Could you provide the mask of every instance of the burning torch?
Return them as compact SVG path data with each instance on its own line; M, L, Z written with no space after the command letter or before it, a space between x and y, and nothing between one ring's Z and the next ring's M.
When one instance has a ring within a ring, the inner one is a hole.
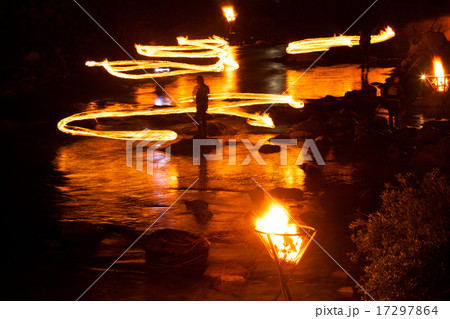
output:
M260 238L270 255L277 265L281 287L281 291L276 296L276 301L282 292L285 300L293 300L287 284L290 278L293 274L305 252L316 234L316 230L311 227L292 223L288 214L279 204L273 204L265 216L257 220L255 230L258 234Z
M226 19L227 23L227 27L228 37L232 32L232 27L237 17L237 13L235 11L233 6L223 6L222 9L223 14Z

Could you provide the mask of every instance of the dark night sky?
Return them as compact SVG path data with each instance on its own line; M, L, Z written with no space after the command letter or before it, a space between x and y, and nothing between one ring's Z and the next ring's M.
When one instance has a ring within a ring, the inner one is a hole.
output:
M187 35L194 37L210 36L214 34L223 36L226 32L226 24L220 8L225 4L233 4L240 15L233 29L243 41L252 37L263 40L285 42L308 37L326 36L342 33L374 0L312 0L308 1L296 0L195 0L188 1L174 0L78 0L81 5L123 46L132 51L134 43L148 43L152 41L157 43L174 44L176 36ZM2 50L1 54L7 58L8 63L18 63L32 51L37 51L43 60L55 61L55 54L68 62L74 61L78 63L86 58L86 52L92 55L88 58L104 58L105 49L111 58L122 54L115 44L102 32L72 0L22 0L22 1L0 1L0 37L9 50ZM378 30L388 24L397 29L408 22L444 15L450 13L450 0L379 0L367 14L348 32L355 35L361 26Z

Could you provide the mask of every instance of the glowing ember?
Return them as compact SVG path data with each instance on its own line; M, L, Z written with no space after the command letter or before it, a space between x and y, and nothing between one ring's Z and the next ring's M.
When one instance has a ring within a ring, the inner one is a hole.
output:
M228 56L227 48L229 47L228 42L216 35L211 38L205 39L190 40L186 37L177 37L178 46L155 46L135 45L137 52L142 55L149 57L182 58L215 58L220 59L215 64L205 65L201 65L159 60L127 60L111 61L105 60L101 62L87 61L85 65L91 67L98 66L102 66L111 74L117 77L131 79L144 79L198 73L201 72L217 72L234 70L240 67L238 63ZM143 73L136 74L135 71L146 71ZM166 70L164 72L156 71L162 69Z
M360 36L346 36L336 37L338 36L323 38L318 38L306 39L289 43L288 47L286 49L287 54L298 54L314 52L327 51L331 47L346 46L351 47L359 44ZM388 26L387 28L383 30L377 35L371 35L371 42L372 44L386 41L394 37L395 33L392 28Z
M113 109L92 111L75 114L61 120L58 124L58 128L63 132L74 135L93 136L121 140L136 139L136 135L139 131L102 131L70 125L71 122L104 118L120 118L136 116L143 116L181 114L185 112L194 113L197 111L192 97L187 97L178 100L178 104L184 107L151 108L139 109ZM274 127L273 121L267 113L262 117L258 114L250 114L240 109L247 106L274 104L273 103L287 104L295 108L304 106L303 101L295 101L289 96L285 96L266 94L236 93L221 93L219 94L212 94L208 97L211 102L208 112L210 114L221 114L247 118L250 125L272 128ZM145 136L145 140L172 140L177 137L177 133L170 130L153 130Z
M274 260L278 259L279 262L284 263L296 263L301 256L300 254L300 250L302 243L302 239L298 233L297 225L290 223L290 219L285 210L274 203L269 209L265 216L256 220L256 229L259 233L262 240ZM273 247L276 254L276 259L271 248L270 240L272 241Z
M236 19L237 15L234 10L233 6L225 6L221 8L225 17L228 22L234 22Z
M440 58L434 58L433 65L434 63L434 70L435 76L433 85L435 85L437 89L437 91L444 92L449 83L448 82L448 78L445 77L445 74L442 62Z

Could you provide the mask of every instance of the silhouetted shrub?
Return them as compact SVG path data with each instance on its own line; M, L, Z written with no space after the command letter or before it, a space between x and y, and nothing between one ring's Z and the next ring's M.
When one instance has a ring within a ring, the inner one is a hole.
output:
M352 238L358 250L352 255L353 261L361 261L365 266L361 284L376 300L434 300L447 299L450 291L449 269L450 265L449 253L450 217L450 188L447 177L436 169L425 175L422 181L417 180L411 173L397 176L398 183L396 187L388 184L381 197L382 203L379 211L371 215L365 220L360 219L354 222L350 226L354 232Z

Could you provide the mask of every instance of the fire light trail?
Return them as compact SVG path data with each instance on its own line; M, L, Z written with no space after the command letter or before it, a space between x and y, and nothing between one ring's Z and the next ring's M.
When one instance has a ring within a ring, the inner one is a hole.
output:
M166 115L173 114L181 114L187 112L192 113L196 113L196 107L190 105L189 107L179 108L172 107L164 108L151 108L136 110L117 109L107 110L100 110L84 112L72 115L61 120L58 124L58 129L63 132L68 134L86 136L92 136L122 140L137 139L137 135L140 131L102 131L75 126L69 124L76 121L93 120L104 118L120 118L140 116ZM272 103L287 104L294 108L300 108L304 106L303 101L295 101L289 96L284 96L268 94L236 93L223 93L219 94L211 94L209 98L213 102L208 111L209 114L218 114L235 116L247 119L248 124L255 126L270 128L275 128L272 120L268 114L261 115L257 113L253 114L241 110L243 107L268 104ZM152 130L145 136L145 140L173 140L177 138L177 133L170 130ZM192 104L194 100L191 97L179 99L179 104ZM220 105L215 105L214 101L220 101Z
M306 53L328 51L330 47L346 46L351 47L359 44L360 36L344 36L340 37L334 36L335 37L317 38L306 39L289 43L288 47L286 49L287 54L301 54ZM371 44L383 42L388 40L394 37L395 33L391 27L387 26L386 29L380 31L379 35L371 35Z
M177 37L178 46L159 46L135 45L137 52L142 55L149 57L182 58L218 58L219 60L214 64L204 65L158 60L130 60L108 61L106 58L103 62L88 61L84 64L89 67L102 66L112 75L120 78L133 79L143 79L172 76L197 73L202 72L212 72L233 71L240 67L237 62L228 56L227 48L229 47L228 42L216 35L211 38L207 39L190 40L186 37ZM140 70L146 72L138 74L132 72Z

